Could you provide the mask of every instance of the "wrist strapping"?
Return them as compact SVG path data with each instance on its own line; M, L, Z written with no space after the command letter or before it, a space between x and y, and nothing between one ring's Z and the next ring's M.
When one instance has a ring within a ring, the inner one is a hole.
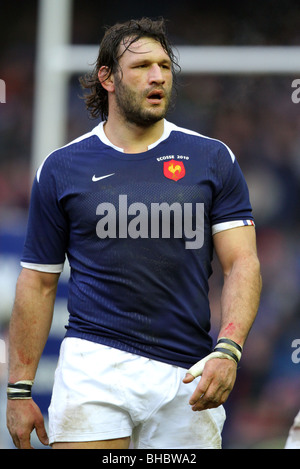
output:
M15 383L8 383L7 390L7 399L11 400L24 399L30 399L32 398L31 393L32 386L34 382L35 381L29 380L23 380Z
M202 375L205 364L210 360L216 358L224 359L228 359L234 361L237 365L241 359L242 351L242 347L232 340L227 338L222 337L218 341L212 353L205 357L190 368L187 372L196 378L201 375Z
M226 354L232 358L238 363L240 361L242 353L242 347L232 340L224 337L223 337L218 340L216 347L215 346L214 351L218 351L222 352Z

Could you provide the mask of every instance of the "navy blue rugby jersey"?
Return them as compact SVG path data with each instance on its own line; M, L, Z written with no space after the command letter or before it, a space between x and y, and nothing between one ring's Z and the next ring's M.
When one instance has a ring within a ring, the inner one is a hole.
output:
M176 126L165 120L163 136L145 152L137 154L126 154L108 141L101 122L90 132L50 154L38 170L33 184L27 232L21 264L24 268L56 273L62 271L66 255L70 265L67 337L79 337L168 363L187 368L212 351L212 341L210 335L210 310L208 298L208 279L212 272L213 235L221 230L252 224L253 219L247 186L237 161L230 149L222 142Z

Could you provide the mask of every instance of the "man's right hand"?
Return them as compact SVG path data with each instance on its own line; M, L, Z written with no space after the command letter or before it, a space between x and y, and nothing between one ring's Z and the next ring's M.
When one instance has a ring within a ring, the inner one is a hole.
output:
M24 400L7 400L7 427L15 445L19 449L34 449L31 445L30 438L31 432L35 429L38 437L41 443L46 446L49 444L42 414L39 408L32 399Z

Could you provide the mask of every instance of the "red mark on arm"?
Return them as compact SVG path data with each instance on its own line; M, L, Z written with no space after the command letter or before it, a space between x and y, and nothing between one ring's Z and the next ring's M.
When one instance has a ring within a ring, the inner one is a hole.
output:
M17 353L18 353L18 357L21 363L26 366L31 365L33 361L33 359L27 355L27 354L22 351L18 350Z
M229 323L227 327L225 328L224 333L229 334L233 334L235 332L236 328L237 327L233 324L235 323L230 322L232 323Z

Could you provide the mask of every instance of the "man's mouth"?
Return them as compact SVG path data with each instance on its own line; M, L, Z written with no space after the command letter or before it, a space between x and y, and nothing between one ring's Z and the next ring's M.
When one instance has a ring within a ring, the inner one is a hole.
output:
M164 97L164 93L163 91L158 89L153 89L147 96L147 101L151 103L152 104L159 104L162 100Z

